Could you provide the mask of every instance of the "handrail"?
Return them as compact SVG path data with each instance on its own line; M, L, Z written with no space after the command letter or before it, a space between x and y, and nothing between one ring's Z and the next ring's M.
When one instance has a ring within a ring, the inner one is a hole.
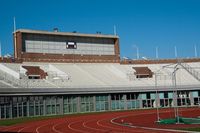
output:
M188 72L196 79L199 81L200 81L200 73L194 69L189 65L185 63L180 63L181 66Z

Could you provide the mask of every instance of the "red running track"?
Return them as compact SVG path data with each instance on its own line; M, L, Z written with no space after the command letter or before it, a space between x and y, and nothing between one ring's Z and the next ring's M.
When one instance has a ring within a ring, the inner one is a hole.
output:
M54 118L45 120L29 122L21 124L16 124L18 125L0 127L0 132L23 132L46 133L123 133L166 133L179 132L170 129L178 128L199 127L200 125L187 125L183 124L177 125L161 125L155 123L156 119L156 110L132 110L134 111L118 112L111 112L95 114L91 114L76 116L63 116L63 118ZM196 117L200 115L200 108L180 108L179 112L181 116ZM173 117L174 115L173 109L161 109L160 112L160 117L162 118ZM123 126L122 127L123 123L129 123L132 127Z

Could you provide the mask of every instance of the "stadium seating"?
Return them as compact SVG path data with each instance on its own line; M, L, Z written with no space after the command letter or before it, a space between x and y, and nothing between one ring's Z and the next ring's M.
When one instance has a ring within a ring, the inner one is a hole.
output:
M16 86L14 87L43 88L80 88L103 87L130 87L151 86L155 86L155 73L157 76L157 86L173 86L172 78L172 74L174 70L173 67L176 65L171 65L168 68L169 64L145 64L125 65L106 63L102 64L94 63L90 64L86 63L79 63L75 64L71 63L66 64L64 63L53 63L49 64L45 63L34 63L33 67L34 66L38 66L44 70L49 76L45 79L32 79L24 78L18 79L12 75L6 72L0 71L1 75L0 76L1 80L10 85L9 87ZM186 69L179 65L176 75L176 85L200 85L199 81L190 73ZM153 73L153 77L149 78L136 78L134 74L135 70L132 67L148 67ZM32 65L32 63L28 63L18 64L17 63L13 64L7 63L0 63L9 69L11 69L17 73L20 73L20 67L24 65ZM200 64L200 63L186 63L193 68L198 72L200 72L200 69L196 69ZM4 86L4 84L0 82L1 86Z

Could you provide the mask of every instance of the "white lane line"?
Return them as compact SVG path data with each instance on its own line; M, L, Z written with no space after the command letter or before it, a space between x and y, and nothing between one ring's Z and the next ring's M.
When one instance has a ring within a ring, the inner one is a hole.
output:
M19 133L23 130L29 127L24 127L20 129L17 131Z
M9 127L1 131L6 132L7 132L16 128L19 128L19 126L11 126L13 127ZM25 128L23 127L25 126L21 127L21 128Z
M78 129L72 128L72 125L78 123L82 121L74 121L76 122L72 122L68 124L68 128L74 131L84 133L88 133L90 132L86 132Z
M90 127L85 124L88 124L90 122L95 121L97 120L89 120L91 121L86 121L82 123L83 125L83 127L93 130L99 131L103 131L104 132L109 130L95 128Z
M142 113L134 115L129 115L119 116L112 119L111 118L111 123L112 123L116 125L125 126L127 127L138 128L150 130L164 131L175 132L179 132L192 133L196 133L193 131L187 131L179 130L171 129L157 128L146 127L140 126L129 125L125 125L120 123L114 122L114 120L123 118L131 116L137 116L147 114L155 114L155 112L150 112L152 113ZM163 113L174 112L170 110L168 111L163 111L159 113ZM187 111L189 110L184 110ZM193 110L192 108L191 110Z
M47 124L42 125L38 127L37 127L35 131L37 132L35 133L39 133L39 129L46 126L50 124L51 123L47 123Z
M57 133L64 133L56 129L56 127L64 123L64 121L59 123L58 123L52 126L52 130Z
M112 131L112 130L118 130L118 131L121 131L118 133L125 132L125 131L130 133L130 132L133 132L134 133L138 132L138 131L132 131L133 130L123 129L123 128L115 128L110 126L106 126L101 124L100 122L101 122L108 119L102 119L102 120L99 120L97 121L97 125L101 127L108 128L108 129L111 129L111 130L109 130L109 131ZM108 130L107 130L108 131ZM116 132L116 131L115 131ZM142 133L142 132L141 133Z
M31 127L35 126L37 125L32 125L30 126L26 126L22 128L20 128L17 132L19 133L23 131L23 130ZM37 122L36 124L38 124Z

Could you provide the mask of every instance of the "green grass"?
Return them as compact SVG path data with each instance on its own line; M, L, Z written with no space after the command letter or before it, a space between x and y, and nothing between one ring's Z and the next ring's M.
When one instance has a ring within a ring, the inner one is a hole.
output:
M190 128L178 129L179 130L191 131L200 132L200 127L195 127L197 128Z
M22 123L34 121L41 120L51 119L56 118L60 118L68 116L70 117L77 116L90 115L95 114L108 113L117 112L132 111L134 110L118 110L114 111L96 112L80 113L72 114L59 115L43 116L30 117L16 118L12 119L0 120L0 126L8 126ZM140 109L136 109L133 111L140 110L142 109Z
M59 115L43 116L32 117L28 117L18 118L10 119L0 120L0 126L8 126L22 123L34 121L43 120L56 118L60 118L68 116L70 117L75 116L80 116L90 114L88 113L76 113L78 114L73 114Z
M0 126L8 126L17 124L22 123L33 121L42 120L53 118L57 118L62 117L64 116L41 116L39 117L30 117L18 118L12 119L0 120Z
M0 126L6 126L18 124L28 122L42 120L57 118L60 118L68 116L69 117L77 116L81 116L91 114L89 115L96 114L106 113L119 112L126 112L124 111L129 112L130 110L130 112L134 111L143 110L150 110L154 108L144 108L146 109L142 109L126 110L122 110L110 111L96 112L80 113L73 114L59 115L44 116L30 117L16 118L12 119L0 120Z
M32 117L28 117L18 118L10 119L0 120L0 126L8 126L22 123L34 121L41 120L51 119L56 118L60 118L68 116L69 117L77 116L81 116L91 114L89 115L96 114L106 113L117 112L123 112L124 110L122 111L112 111L100 112L96 112L80 113L73 114L59 115L43 116Z

